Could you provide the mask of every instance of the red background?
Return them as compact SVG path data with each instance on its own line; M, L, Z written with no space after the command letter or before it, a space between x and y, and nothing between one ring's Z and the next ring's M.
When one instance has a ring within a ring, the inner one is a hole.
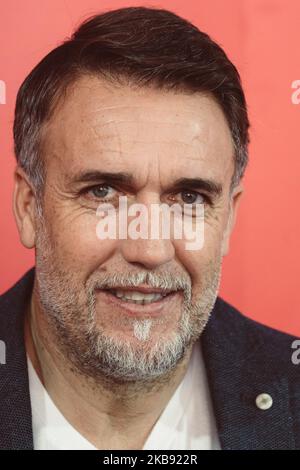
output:
M300 2L296 0L194 0L176 1L163 0L158 3L126 1L60 0L29 0L23 1L11 0L0 4L0 79L6 83L6 104L0 104L0 140L1 144L0 185L0 235L1 239L0 266L0 294L13 284L34 262L34 252L26 250L20 243L12 213L11 199L13 184L14 159L12 133L13 116L16 94L21 82L37 62L61 41L66 38L81 21L92 14L119 7L144 5L166 8L190 20L220 43L240 71L247 98L252 125L251 134L250 161L244 181L245 191L241 201L237 223L232 239L230 253L224 260L220 295L250 317L281 330L300 335L300 326L298 293L300 273L300 259L298 245L300 231L298 201L300 157L299 132L300 106L292 103L292 82L300 78L299 34L300 26Z

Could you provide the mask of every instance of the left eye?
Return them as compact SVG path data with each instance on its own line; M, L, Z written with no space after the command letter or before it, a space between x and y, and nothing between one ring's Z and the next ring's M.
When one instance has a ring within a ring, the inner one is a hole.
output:
M206 201L206 196L197 192L191 191L182 191L180 192L182 200L184 204L193 204L197 203L202 204ZM197 198L200 198L200 200L197 200Z
M115 189L108 185L98 185L88 189L87 192L89 193L96 198L103 199L107 198L108 197L113 197Z

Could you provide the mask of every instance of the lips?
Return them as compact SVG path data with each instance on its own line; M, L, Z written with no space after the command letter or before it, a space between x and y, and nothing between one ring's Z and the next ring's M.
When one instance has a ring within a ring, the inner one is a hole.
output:
M120 309L127 314L138 316L147 314L153 316L160 315L165 311L169 311L172 306L178 299L181 293L178 291L140 287L136 288L128 288L100 289L97 291L100 297L106 302Z

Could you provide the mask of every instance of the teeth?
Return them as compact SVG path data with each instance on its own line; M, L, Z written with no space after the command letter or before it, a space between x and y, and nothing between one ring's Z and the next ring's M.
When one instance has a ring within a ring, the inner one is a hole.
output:
M117 291L112 290L111 292L117 297L123 300L128 301L133 301L134 303L143 304L154 302L158 300L160 300L166 296L168 294L163 294L157 293L147 294L136 291L127 291L115 290Z

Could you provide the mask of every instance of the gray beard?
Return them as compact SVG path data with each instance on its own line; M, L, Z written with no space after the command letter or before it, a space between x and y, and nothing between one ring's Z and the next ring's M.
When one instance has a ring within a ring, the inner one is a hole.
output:
M186 355L191 346L200 336L209 318L217 297L221 274L221 258L216 262L210 263L203 281L201 296L192 303L191 280L184 272L176 276L172 273L157 274L149 271L141 271L129 274L117 273L110 274L98 272L91 275L83 287L68 271L62 270L43 230L39 232L36 245L36 289L49 335L43 327L43 340L49 343L53 341L65 359L72 363L77 373L93 379L95 382L121 384L137 383L142 384L164 383ZM120 324L132 328L132 333L135 338L134 344L126 339L121 340L109 334L96 322L96 289L120 286L133 286L144 282L150 286L177 290L183 289L184 298L182 314L177 327L168 337L155 342L151 341L151 330L164 319L144 319L120 318Z

